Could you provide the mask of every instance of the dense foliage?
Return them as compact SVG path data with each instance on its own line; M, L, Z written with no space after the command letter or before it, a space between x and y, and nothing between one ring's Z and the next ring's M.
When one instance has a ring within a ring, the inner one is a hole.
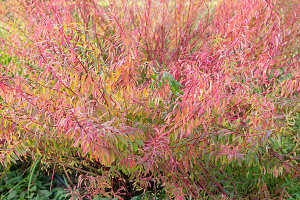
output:
M27 199L34 200L45 200L49 199L56 200L62 200L69 199L67 196L67 191L65 191L63 187L58 187L62 184L57 180L61 180L64 183L62 178L58 179L52 179L55 180L51 182L52 177L42 174L39 165L40 163L38 159L31 167L25 166L27 165L22 166L23 163L18 162L9 168L3 169L3 167L0 168L1 171L6 171L2 175L0 183L0 200L10 200L14 199L23 200ZM50 189L52 183L55 188Z
M295 0L142 0L5 0L0 2L0 65L0 157L2 166L7 167L18 160L40 160L43 169L64 172L71 185L68 189L70 195L79 199L99 197L126 199L136 196L154 194L161 199L198 199L213 198L242 199L299 198L299 138L300 128L299 3ZM76 176L71 175L70 170L76 171Z

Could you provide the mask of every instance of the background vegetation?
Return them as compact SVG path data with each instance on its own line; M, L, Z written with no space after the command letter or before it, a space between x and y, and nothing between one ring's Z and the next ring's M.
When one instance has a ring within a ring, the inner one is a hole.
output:
M121 199L141 198L152 199L300 199L299 162L300 104L299 33L299 3L295 0L146 0L142 1L124 0L99 1L95 0L5 0L0 2L0 65L0 161L3 166L1 196L14 184L26 193L36 187L46 188L50 186L31 181L38 169L51 175L50 187L54 181L54 173L65 174L70 199L96 198ZM3 177L11 176L20 177L20 174L11 174L9 168L19 160L32 163L30 170L25 170L19 184Z

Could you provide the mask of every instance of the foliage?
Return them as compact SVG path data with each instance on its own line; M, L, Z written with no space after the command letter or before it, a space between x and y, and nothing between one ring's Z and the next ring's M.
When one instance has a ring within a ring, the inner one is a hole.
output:
M154 194L169 199L228 198L234 199L254 196L261 199L278 198L297 198L297 180L299 176L299 134L300 130L299 111L300 70L299 65L299 21L297 17L299 5L295 0L221 0L217 1L201 0L174 0L146 1L116 0L103 1L89 0L7 0L0 3L1 48L0 105L0 147L1 163L5 168L21 159L41 157L41 162L47 167L56 166L68 176L71 169L78 173L77 183L68 189L71 198L83 199L96 197L126 199L141 195Z
M2 173L1 177L0 188L0 197L2 200L19 199L36 199L40 200L45 199L53 199L57 200L68 199L66 196L67 192L62 188L57 187L50 190L51 182L51 176L46 176L40 173L40 170L38 169L38 162L36 162L36 168L29 168L22 170L23 166L19 163L13 166L8 169L1 168Z

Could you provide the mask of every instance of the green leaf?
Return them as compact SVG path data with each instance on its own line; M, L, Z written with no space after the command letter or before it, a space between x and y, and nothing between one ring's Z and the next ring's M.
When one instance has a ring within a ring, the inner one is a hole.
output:
M13 199L17 197L17 191L13 190L11 191L10 191L7 197L8 200Z

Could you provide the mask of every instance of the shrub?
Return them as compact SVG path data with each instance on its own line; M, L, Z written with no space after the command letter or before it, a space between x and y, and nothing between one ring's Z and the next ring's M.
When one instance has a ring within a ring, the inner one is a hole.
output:
M299 41L296 35L300 25L297 17L298 3L292 0L246 1L183 1L179 0L165 1L122 1L114 0L108 1L24 0L1 2L1 90L1 164L6 167L16 160L41 156L42 162L50 167L56 165L75 170L80 174L78 182L70 192L80 198L100 195L110 198L130 198L136 190L139 194L164 190L167 198L183 199L209 196L229 198L237 198L257 193L260 198L282 197L292 194L275 191L271 194L273 187L284 187L283 178L291 180L299 176L298 158L299 116L299 67L298 63ZM239 175L246 185L249 179L256 179L248 186L237 186ZM275 186L269 183L274 179L279 183ZM251 169L247 174L245 168Z

